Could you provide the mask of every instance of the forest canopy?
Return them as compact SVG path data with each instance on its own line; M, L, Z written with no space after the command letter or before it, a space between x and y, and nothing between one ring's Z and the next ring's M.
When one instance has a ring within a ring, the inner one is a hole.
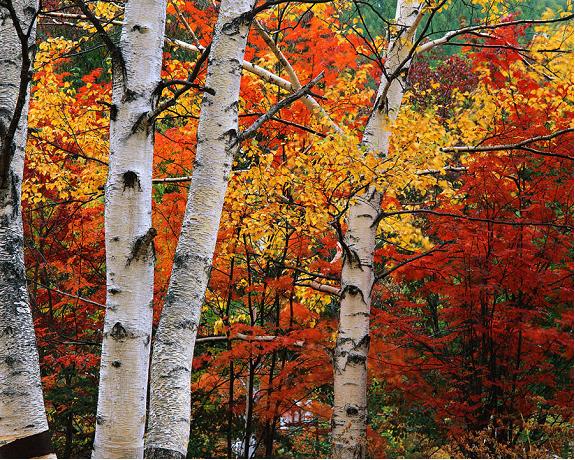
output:
M332 458L572 458L573 452L573 8L572 0L0 0L0 458Z

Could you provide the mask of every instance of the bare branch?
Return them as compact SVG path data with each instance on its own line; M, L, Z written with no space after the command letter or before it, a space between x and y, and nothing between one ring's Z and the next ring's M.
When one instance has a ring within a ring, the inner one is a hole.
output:
M239 143L255 135L258 129L267 121L273 118L276 113L283 108L289 105L309 92L309 90L319 82L323 78L324 74L323 71L307 84L296 91L270 108L268 112L260 117L248 128L238 135L236 143Z
M486 24L466 27L464 28L447 32L444 36L426 43L418 47L415 53L419 54L436 46L446 44L454 37L472 32L484 30L493 30L505 27L520 25L527 25L548 24L571 20L575 16L572 14L564 17L547 20L520 20L490 24Z
M425 252L419 254L411 258L405 260L399 263L393 267L389 269L379 273L375 275L374 283L388 276L395 271L406 265L423 258L436 252L441 252L446 245L454 243L454 241L447 241Z
M573 157L566 155L559 154L551 152L546 152L528 147L529 144L553 139L561 135L573 132L573 128L566 128L547 135L533 137L514 144L495 145L483 146L464 146L446 147L439 149L443 152L450 153L462 152L467 153L488 152L510 150L525 150L539 155L562 158L574 161Z
M63 291L60 290L55 288L51 288L42 284L35 282L37 285L44 289L55 292L62 295L79 300L83 302L88 303L105 309L105 305L86 298Z
M408 214L425 214L443 217L451 217L457 219L461 219L478 222L490 223L499 225L520 226L534 226L551 227L560 229L573 230L573 226L566 225L549 222L524 221L520 220L514 221L475 217L452 213L436 211L428 209L418 209L416 210L403 210L388 212L384 212L380 213L372 225L378 225L381 220L387 217Z

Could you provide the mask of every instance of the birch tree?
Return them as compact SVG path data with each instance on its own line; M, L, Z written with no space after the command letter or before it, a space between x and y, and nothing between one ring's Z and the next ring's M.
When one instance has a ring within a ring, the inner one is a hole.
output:
M21 191L27 130L27 118L35 32L35 22L39 4L34 0L0 1L0 446L0 457L51 457L53 452L44 405L37 348L24 267Z
M336 458L361 458L366 456L367 402L367 359L369 348L369 328L371 291L375 279L373 264L378 218L382 193L370 186L365 193L357 198L350 208L347 220L348 226L344 243L344 259L341 278L340 311L338 336L334 356L334 400L332 424L332 456ZM362 143L368 154L383 158L388 154L391 124L397 118L405 88L413 35L421 18L418 0L399 0L397 4L396 17L385 58L385 64L373 109L363 135Z
M146 116L155 109L162 62L166 6L164 0L127 1L119 46L115 45L97 20L92 21L113 55L113 82L110 133L110 152L108 177L105 189L105 224L107 295L101 359L99 390L93 458L139 458L143 456L149 359L152 321L154 260L152 239L156 235L151 220L152 167L154 138L153 120ZM95 19L86 5L81 3L80 7L89 18Z
M215 89L215 94L206 94L202 103L197 138L196 156L184 219L175 256L171 278L155 341L151 367L149 422L146 440L146 456L156 458L185 458L190 430L190 381L195 339L202 305L209 278L223 204L238 138L238 110L241 70L250 23L248 14L255 4L255 0L222 0L210 50L205 87Z

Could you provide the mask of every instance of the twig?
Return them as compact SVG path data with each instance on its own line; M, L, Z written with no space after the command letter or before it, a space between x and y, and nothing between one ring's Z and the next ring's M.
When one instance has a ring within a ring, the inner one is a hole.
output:
M236 142L237 144L255 135L258 129L267 121L273 118L276 113L283 108L289 105L309 92L309 91L316 83L324 77L324 73L323 71L307 84L271 107L269 111L260 117L249 127L238 135Z
M444 217L450 217L458 219L462 219L472 221L489 223L501 225L518 226L536 226L551 227L572 230L573 226L557 224L550 222L520 221L516 221L500 220L485 218L467 216L453 213L436 211L428 209L419 209L417 210L402 210L390 212L383 212L379 214L372 225L378 225L383 218L393 216L407 214L426 214Z
M374 283L388 276L395 271L404 266L410 263L430 255L435 252L440 252L444 246L454 243L454 241L447 241L438 246L435 247L425 252L419 254L411 258L405 260L399 263L393 267L389 269L379 273L375 275Z
M80 296L71 294L60 290L55 288L51 288L42 284L35 282L35 284L36 284L42 288L45 289L55 292L68 297L77 299L90 304L100 307L105 308L105 305Z
M449 153L462 152L486 152L508 150L527 150L533 153L541 155L568 159L573 161L574 158L570 156L549 152L545 152L527 147L530 144L542 141L550 140L561 135L571 132L573 132L573 128L568 128L566 129L560 130L548 135L537 136L514 144L479 146L464 146L446 147L439 149L443 152Z

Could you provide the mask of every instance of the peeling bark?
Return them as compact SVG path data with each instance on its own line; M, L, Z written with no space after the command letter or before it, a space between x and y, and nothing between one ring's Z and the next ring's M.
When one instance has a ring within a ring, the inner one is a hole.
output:
M176 459L186 455L190 428L190 392L191 370L197 327L210 273L222 210L234 153L237 149L238 107L241 71L250 23L248 12L253 8L256 0L222 0L210 52L205 87L215 88L215 95L205 94L202 104L198 130L196 157L184 219L175 256L169 287L155 339L151 370L150 406L148 428L146 439L146 456L169 455Z
M382 194L371 186L350 208L345 243L349 251L344 257L341 281L339 330L334 356L334 402L332 424L332 458L366 458L367 404L367 363L370 333L369 329L371 292L375 280L373 262L377 229L376 220L379 213ZM413 37L407 33L418 17L418 0L399 0L396 13L397 33L390 40L385 61L385 71L381 79L374 109L365 129L362 142L370 155L385 157L388 153L391 123L397 118L406 84L408 62L398 78L393 80L389 85L384 101L380 101L388 83L387 76L392 75L408 55Z
M102 348L96 431L93 454L94 458L139 458L143 457L149 359L152 328L154 268L152 214L152 177L154 134L153 124L141 122L143 116L151 112L157 104L156 89L160 81L166 10L166 2L153 0L131 0L125 6L125 17L118 52L114 54L114 66L112 100L114 109L110 127L110 154L108 178L105 190L105 221L107 296Z
M35 40L35 15L39 6L36 0L13 0L10 4L12 11L0 6L0 167L2 175L0 182L0 457L17 457L28 458L34 456L53 457L43 397L37 348L25 273L23 246L23 231L21 207L21 192L27 131L27 119L32 56L31 48ZM12 22L15 15L19 20Z

